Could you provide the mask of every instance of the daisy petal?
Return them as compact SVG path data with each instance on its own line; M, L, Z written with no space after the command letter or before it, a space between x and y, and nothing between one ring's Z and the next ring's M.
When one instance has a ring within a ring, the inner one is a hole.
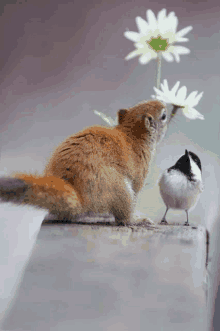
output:
M148 23L142 18L138 16L138 17L135 18L136 22L139 32L144 35L148 33L149 27Z
M153 31L157 29L158 27L157 21L155 16L152 10L147 10L146 15L148 20L149 28Z
M190 107L195 107L199 102L203 95L203 92L201 92L201 93L197 95L198 91L195 91L191 93L186 100L187 105L192 106Z
M183 113L187 118L192 119L198 119L196 118L203 120L204 118L205 117L201 114L194 108L187 109L187 107L185 108L183 108Z
M157 18L158 24L158 28L159 30L162 34L166 32L166 9L161 9L163 10L159 11Z
M189 26L177 32L176 35L177 38L185 36L188 32L192 30L193 27L191 26Z
M164 86L162 82L160 86L160 87L163 93L165 93Z
M156 98L163 101L167 103L171 103L172 101L171 99L170 101L169 95L166 94L161 91L155 87L153 87L153 88L156 93Z
M178 24L178 17L175 17L175 28L174 32L176 33L177 28Z
M166 79L164 79L163 83L163 87L164 91L168 92L169 90L169 88L168 83ZM161 83L161 85L162 85L162 84Z
M101 112L99 112L96 110L94 110L94 113L99 116L107 123L108 123L109 126L113 126L117 125L117 121L113 119L112 118L107 116Z
M175 95L179 87L180 83L180 81L177 81L175 85L174 86L171 91L173 94L174 95Z
M180 37L175 41L180 42L185 42L189 41L189 38L186 38Z
M161 90L163 94L166 94L167 91L166 91L164 86L161 82Z
M142 55L139 59L139 63L143 65L148 63L152 58L152 57L151 53L146 53Z
M162 94L162 92L158 89L155 87L153 87L153 88L157 95L158 94Z
M171 30L171 27L172 23L171 22L173 15L169 15L173 13L171 13L164 19L165 29L166 32ZM174 14L175 16L175 13Z
M145 46L141 43L136 43L133 45L137 48L142 48L147 47Z
M198 92L199 91L195 91L191 92L185 101L187 105L194 107L196 105L194 104L193 104Z
M173 17L171 16L175 16L175 11L174 13L173 11L169 13L167 17L168 18Z
M135 50L129 53L125 58L125 60L129 60L141 54L140 50L138 49L136 50Z
M156 96L152 95L152 97L158 100L162 101L166 103L170 103L170 101L165 95L161 96L157 95Z
M173 60L174 60L172 55L171 54L171 53L166 52L162 52L162 55L164 59L168 62L173 62Z
M174 34L176 33L176 31L178 23L178 19L175 15L170 18L171 29Z
M184 86L180 88L178 92L176 97L179 102L182 103L183 103L186 97L187 91L187 90L186 86Z
M193 107L197 105L202 97L204 92L202 92L197 96L195 98L195 102L194 100L195 104L191 106L193 106Z
M175 48L175 52L179 54L189 54L190 52L191 51L187 48L183 46L174 46Z
M159 21L159 22L164 20L166 17L166 10L164 7L162 10L158 12L157 20Z
M140 35L139 33L130 31L126 31L125 33L124 31L124 36L128 39L134 42L138 42L139 41L141 36Z
M159 101L160 100L166 103L172 103L172 101L168 96L164 95L163 97L160 97Z
M181 62L180 61L180 57L177 51L174 49L173 54L177 63Z

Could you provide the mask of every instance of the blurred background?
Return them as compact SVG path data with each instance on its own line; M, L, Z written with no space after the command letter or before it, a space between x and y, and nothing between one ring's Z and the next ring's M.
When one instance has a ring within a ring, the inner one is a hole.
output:
M173 165L186 148L200 156L203 168L203 177L205 189L196 207L188 216L191 225L203 224L211 231L211 246L210 257L214 253L212 272L214 283L209 313L211 317L214 311L213 304L219 281L217 277L219 262L219 248L215 246L218 241L219 225L216 221L219 216L220 150L220 98L219 94L220 72L219 60L220 56L220 6L217 0L202 1L194 0L187 1L183 0L152 1L146 0L125 1L115 0L52 0L0 0L0 43L1 47L0 58L0 104L0 176L9 175L14 171L42 172L49 156L55 147L68 136L90 125L106 124L92 112L95 109L115 118L118 109L133 106L138 102L151 97L155 83L156 62L152 61L146 65L140 65L137 58L125 62L124 57L134 49L133 44L123 36L124 30L137 31L135 17L140 16L145 19L147 9L151 9L157 14L164 6L168 12L174 11L179 19L178 31L186 26L193 25L193 30L186 35L191 40L183 45L191 49L190 55L182 55L180 63L162 61L162 81L165 77L172 87L177 80L188 87L188 93L195 90L204 91L204 95L196 109L206 117L204 121L199 120L189 121L179 112L171 125L163 142L159 145L155 159L147 180L147 184L140 195L137 206L137 212L146 214L158 223L166 210L159 193L158 184L159 177L164 170ZM185 213L169 211L167 218L168 222L185 222ZM216 304L216 324L219 309Z
M140 16L146 20L146 9L152 9L156 15L165 5L163 0L149 1L144 0L126 1L101 0L97 1L46 0L6 1L2 0L0 4L1 15L0 22L1 51L0 56L1 71L0 76L1 105L0 116L1 144L0 175L8 175L14 171L42 172L49 156L55 147L68 136L90 125L106 123L92 112L95 109L115 118L118 109L132 106L145 99L149 99L154 92L156 61L152 61L145 65L140 65L137 58L125 62L124 57L134 49L133 43L123 36L125 30L137 31L135 17ZM159 193L158 178L165 169L173 165L186 148L200 156L203 167L203 176L205 189L196 207L189 215L190 224L205 224L211 229L219 211L220 162L219 158L220 120L219 92L220 74L219 58L220 28L220 5L216 0L204 1L181 1L167 0L166 5L167 12L174 11L179 19L177 31L192 24L193 30L186 35L191 41L180 44L191 49L190 55L182 55L180 63L162 61L162 81L165 77L172 87L178 79L187 88L189 93L195 90L204 91L204 95L196 109L205 116L205 120L188 120L179 112L176 117L175 122L171 124L164 140L159 146L147 183L139 198L137 211L146 214L156 221L160 221L165 211L165 207ZM185 212L169 211L167 217L168 222L185 222Z

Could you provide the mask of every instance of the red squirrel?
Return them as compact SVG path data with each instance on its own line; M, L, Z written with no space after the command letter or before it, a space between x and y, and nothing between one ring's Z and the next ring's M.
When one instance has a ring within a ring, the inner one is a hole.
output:
M123 224L152 223L148 219L136 220L133 215L137 196L143 186L148 171L150 160L158 142L162 140L168 125L168 118L166 106L162 102L155 100L142 102L128 109L122 109L118 111L118 125L114 127L92 126L68 137L54 151L48 163L42 176L20 173L16 173L11 177L0 178L0 201L8 201L18 204L25 204L39 207L47 210L61 219L72 219L79 214L91 211L97 213L109 213L114 215L117 224Z

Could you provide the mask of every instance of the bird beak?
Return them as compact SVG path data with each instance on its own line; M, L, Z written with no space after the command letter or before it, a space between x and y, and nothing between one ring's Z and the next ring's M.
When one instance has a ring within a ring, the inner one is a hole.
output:
M185 156L188 156L188 152L189 151L185 150Z

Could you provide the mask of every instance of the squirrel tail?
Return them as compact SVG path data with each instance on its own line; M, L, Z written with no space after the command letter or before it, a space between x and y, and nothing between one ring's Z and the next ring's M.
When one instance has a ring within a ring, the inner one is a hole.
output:
M0 202L11 202L16 204L29 205L48 210L51 214L55 214L62 219L67 218L71 219L73 216L82 212L82 205L79 196L72 186L62 179L52 176L40 176L20 173L22 174L16 174L12 177L4 177L0 178Z

